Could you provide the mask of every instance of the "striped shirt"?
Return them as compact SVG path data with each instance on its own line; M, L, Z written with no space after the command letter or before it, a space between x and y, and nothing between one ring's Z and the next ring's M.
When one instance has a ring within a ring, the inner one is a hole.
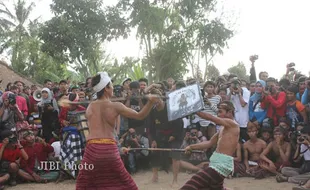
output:
M217 116L218 110L218 106L221 101L221 97L218 95L216 95L210 98L207 98L207 96L205 96L205 100L206 98L211 104L211 106L210 106L205 103L204 108L204 110L202 112L208 113L214 116ZM205 120L196 115L196 119L198 119L200 123L201 126L208 126L210 123L215 125L215 123Z

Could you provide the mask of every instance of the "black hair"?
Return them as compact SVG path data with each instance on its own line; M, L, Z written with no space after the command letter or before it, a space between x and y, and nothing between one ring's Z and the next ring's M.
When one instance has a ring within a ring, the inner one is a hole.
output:
M264 71L263 71L259 73L259 79L261 79L261 75L265 73L268 74L268 72Z
M56 94L61 90L57 87L56 87L54 88L53 89L53 93Z
M88 84L87 81L90 79L92 79L92 77L90 77L86 78L86 79L84 87L86 88Z
M289 79L284 78L280 80L279 83L280 88L283 92L284 91L288 88L289 85L290 87L291 83Z
M169 89L168 88L169 85L167 81L162 81L161 83L164 85L165 89Z
M92 78L91 85L93 87L95 86L100 82L101 78L100 74L97 75ZM110 81L106 86L106 87L104 87L101 91L97 92L97 99L100 99L104 94L104 92L105 88L110 88Z
M45 84L49 82L53 82L51 80L47 79L45 79L44 81L44 85Z
M14 85L17 85L17 83L21 83L24 87L25 84L21 81L16 81L15 80Z
M67 80L61 80L59 83L59 85L64 83L67 84L68 84Z
M12 84L13 83L9 82L6 87L7 90L11 90L9 88Z
M148 80L145 78L141 78L140 77L139 82L145 82L148 86Z
M15 90L19 88L15 85L14 85L12 86L11 86L9 90L12 91L10 90Z
M294 85L292 85L288 87L287 90L288 91L294 93L296 95L297 94L299 90L298 91L298 86Z
M227 95L227 88L221 88L220 87L219 92L222 91L226 92Z
M218 108L220 108L224 109L228 112L229 111L231 111L233 116L235 116L235 108L232 102L228 101L224 101L220 103L219 102Z
M216 86L215 82L212 81L208 81L204 84L203 89L204 89L209 85L213 86L215 88Z
M180 89L184 87L186 87L186 85L184 81L178 81L175 83L176 89Z
M4 139L9 137L13 135L14 133L12 131L8 130L4 130L3 132L2 130L0 137L1 135L1 140L5 140Z
M275 82L276 84L276 79L272 77L270 77L265 81L268 82Z

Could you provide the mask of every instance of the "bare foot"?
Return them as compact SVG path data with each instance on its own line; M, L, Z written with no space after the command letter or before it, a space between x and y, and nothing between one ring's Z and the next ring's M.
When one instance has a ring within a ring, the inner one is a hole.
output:
M173 181L171 185L170 183L170 187L174 189L178 189L180 187L178 183L177 182Z

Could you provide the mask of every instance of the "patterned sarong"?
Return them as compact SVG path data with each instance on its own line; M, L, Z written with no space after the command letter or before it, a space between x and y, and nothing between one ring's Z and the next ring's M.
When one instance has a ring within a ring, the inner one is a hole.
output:
M117 144L114 139L95 139L88 141L85 151L83 159L81 165L88 165L93 164L93 170L89 170L88 168L80 170L77 180L76 187L77 190L90 190L94 189L99 190L136 190L138 189L135 183L125 168L121 159L118 149Z
M233 157L223 154L215 152L214 152L210 159L210 163L209 166L200 171L189 180L181 189L182 190L221 190L225 189L223 186L224 178L231 174L232 173L234 168Z
M186 183L180 190L224 190L223 184L224 182L224 176L221 175L212 168L208 167L205 167L204 169L200 171L196 174L188 181Z

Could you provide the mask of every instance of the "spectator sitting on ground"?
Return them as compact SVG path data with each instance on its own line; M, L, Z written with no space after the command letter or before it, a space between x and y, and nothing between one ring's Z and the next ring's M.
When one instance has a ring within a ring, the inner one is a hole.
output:
M208 160L206 154L206 152L202 153L193 153L186 157L180 161L180 167L191 171L197 172L201 169L202 169L204 165L208 164ZM201 142L199 139L198 134L199 131L197 130L196 126L192 126L194 125L190 126L190 131L186 133L181 148L184 148L192 144L197 144Z

